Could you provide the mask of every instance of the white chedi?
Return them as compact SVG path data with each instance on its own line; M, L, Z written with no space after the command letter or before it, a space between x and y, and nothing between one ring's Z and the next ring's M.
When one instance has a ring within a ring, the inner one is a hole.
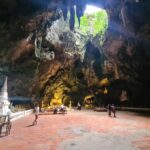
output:
M7 84L7 77L6 77L3 85L0 91L0 115L10 115L11 114L11 110L9 108L10 103L8 99Z

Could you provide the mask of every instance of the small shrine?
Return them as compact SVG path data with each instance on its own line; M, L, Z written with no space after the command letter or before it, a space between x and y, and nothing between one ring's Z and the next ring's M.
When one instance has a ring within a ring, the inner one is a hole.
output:
M62 103L62 93L59 89L59 91L56 91L54 94L54 98L51 99L50 105L53 106L61 105Z
M1 89L0 92L0 115L10 115L11 111L9 108L10 103L8 98L7 85L7 77L6 77L3 84Z
M108 79L109 78L105 78L103 79L99 82L99 86L102 87L103 87L103 91L100 93L107 94L108 94L108 87L110 83Z
M94 95L88 95L86 96L85 96L84 100L84 104L85 108L92 108L94 105L95 100Z

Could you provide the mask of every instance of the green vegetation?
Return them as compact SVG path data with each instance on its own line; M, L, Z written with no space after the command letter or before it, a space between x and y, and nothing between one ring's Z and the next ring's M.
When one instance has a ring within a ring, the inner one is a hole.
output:
M85 15L81 17L80 24L80 29L82 33L87 35L92 34L90 35L96 36L98 34L103 35L108 26L108 18L107 14L105 10L101 10L101 11L90 14L83 14ZM76 16L75 19L75 26L78 26L78 20Z

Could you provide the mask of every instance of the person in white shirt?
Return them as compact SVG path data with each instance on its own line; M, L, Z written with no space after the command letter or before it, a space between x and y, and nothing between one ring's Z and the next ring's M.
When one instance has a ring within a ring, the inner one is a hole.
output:
M78 101L77 105L77 109L80 110L81 110L81 105Z
M37 121L39 113L39 105L37 103L34 108L35 120L33 121L33 125L36 125L37 123Z

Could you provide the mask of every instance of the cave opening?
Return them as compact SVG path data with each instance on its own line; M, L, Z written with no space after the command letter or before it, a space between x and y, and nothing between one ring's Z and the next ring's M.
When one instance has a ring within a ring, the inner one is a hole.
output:
M77 10L76 10L75 21L75 30L80 30L82 34L90 36L94 36L93 37L97 35L97 34L101 36L104 36L106 29L107 31L108 25L108 16L106 10L102 8L92 5L86 5L85 9L84 10L83 14L80 18L76 17L78 16L77 14ZM75 8L76 9L76 6Z

